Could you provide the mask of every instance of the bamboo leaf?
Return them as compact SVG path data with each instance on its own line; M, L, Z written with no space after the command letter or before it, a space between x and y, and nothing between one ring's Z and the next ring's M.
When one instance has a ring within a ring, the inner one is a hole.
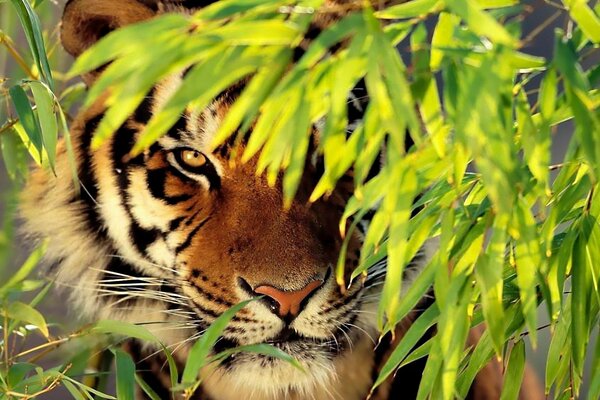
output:
M43 141L37 118L34 113L26 93L21 86L17 85L12 87L9 91L11 97L21 124L29 139L37 151L40 156L42 153ZM42 159L41 156L36 160L41 163Z
M563 2L567 8L571 17L576 21L586 36L593 42L597 44L600 43L600 20L596 14L587 4L586 0L564 0Z
M424 15L429 13L433 13L441 8L444 4L444 2L440 0L415 0L396 5L374 14L379 18L392 19L410 18Z
M0 296L4 296L11 288L15 288L25 280L39 263L44 255L46 251L47 247L47 241L43 241L36 249L34 249L31 253L26 260L18 270L10 277L6 283L0 287Z
M54 84L50 67L48 61L45 49L44 42L40 27L40 22L36 14L27 0L11 0L11 1L17 12L26 36L33 57L45 83L49 86L50 90L53 90Z
M23 321L36 326L45 337L49 337L49 332L44 316L38 311L29 305L21 302L11 302L6 309L6 313L7 317L17 321Z
M93 332L108 334L116 334L149 342L155 343L158 341L156 337L149 332L144 326L134 324L122 321L110 320L101 320L94 325L91 330Z
M371 389L371 393L389 377L399 366L419 340L425 333L434 324L439 312L436 306L432 306L421 314L417 320L412 323L409 329L403 337L398 345L394 349L392 353L382 367L376 380Z
M515 250L516 256L513 262L516 264L517 280L523 312L532 343L535 347L537 335L537 298L535 289L536 273L542 262L541 248L540 248L535 221L524 199L520 198L515 209L514 219L515 223L512 235L515 239L517 244ZM519 232L515 238L516 232Z
M488 331L492 340L497 355L502 354L502 349L506 339L504 335L505 329L503 299L503 279L502 272L505 259L507 232L509 216L505 215L498 215L495 220L487 253L483 255L478 259L476 267L478 282L481 286L481 298L483 309L483 313L488 326Z
M500 400L505 400L518 399L524 372L525 370L525 346L523 340L516 342L511 350L510 357L508 363L507 371L504 378L504 383L502 393Z
M135 365L130 355L119 349L113 349L116 361L116 392L118 400L135 400Z
M479 35L489 37L492 41L509 46L515 47L516 41L505 28L501 25L489 14L482 10L479 4L472 0L446 0L446 4L451 11L456 15L460 16L466 23L472 31Z
M237 304L220 315L216 320L212 322L210 326L204 333L199 340L195 342L190 351L187 360L182 376L181 381L184 385L189 385L196 381L201 368L208 362L208 356L214 345L229 322L235 315L239 311L252 301L252 299Z
M147 396L152 400L161 400L157 393L153 390L151 386L142 379L139 374L135 374L135 380L136 382Z
M54 170L55 165L57 141L58 141L58 126L56 116L54 110L54 102L53 95L48 87L38 81L31 81L27 83L31 89L36 106L36 113L41 133L43 144L47 154L50 167Z

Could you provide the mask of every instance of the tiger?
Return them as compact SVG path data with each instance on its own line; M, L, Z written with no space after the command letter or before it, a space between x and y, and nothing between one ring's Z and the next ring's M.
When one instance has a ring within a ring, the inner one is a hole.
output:
M298 399L415 399L425 364L423 359L404 366L370 394L370 390L382 367L412 322L433 301L428 297L389 335L378 341L376 311L386 266L384 261L362 281L356 280L344 291L337 285L332 272L343 243L338 224L354 188L352 177L343 177L329 196L309 203L310 194L324 169L317 153L319 127L314 127L310 152L297 193L289 207L284 207L281 182L270 186L264 177L256 174L257 158L244 163L232 156L231 142L210 150L211 138L244 86L242 82L219 94L203 112L183 115L167 133L137 157L127 157L145 125L183 79L177 74L157 84L123 125L96 150L91 149L92 135L106 111L101 99L78 114L70 128L80 188L71 181L66 143L58 144L55 173L40 168L32 172L22 193L21 208L26 236L34 241L47 240L47 274L69 293L70 308L87 321L109 319L144 324L172 353L179 368L184 366L191 347L213 321L237 303L259 297L237 313L227 325L213 349L213 354L244 345L268 343L293 356L304 367L301 371L285 361L265 355L241 352L200 370L201 383L193 399L229 400L244 397L255 400ZM187 12L209 5L212 1L68 0L61 20L61 41L66 51L76 58L110 31L169 12ZM125 345L142 377L162 399L173 398L164 356L154 345L131 339ZM502 364L493 361L478 373L467 396L472 399L496 399L501 396ZM348 239L346 269L349 273L357 266L364 234L359 228ZM436 248L429 241L407 270L403 284L408 286ZM532 373L526 374L520 398L543 399ZM100 68L81 77L89 87L102 72ZM312 29L321 30L331 22L317 16ZM482 327L471 331L469 345L477 343ZM327 1L347 4L344 13L361 2ZM421 341L435 334L432 328ZM141 390L138 399L146 398Z

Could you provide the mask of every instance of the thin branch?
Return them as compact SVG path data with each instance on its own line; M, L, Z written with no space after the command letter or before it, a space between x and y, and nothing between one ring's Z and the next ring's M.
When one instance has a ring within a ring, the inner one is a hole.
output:
M526 36L522 41L523 44L527 44L534 40L537 36L553 22L564 12L562 11L557 11L543 22L539 25Z
M12 127L18 123L18 119L13 119L15 120L8 120L5 124L0 127L0 134L2 134L8 132Z
M25 72L31 79L38 79L38 76L35 75L24 59L20 54L9 37L0 31L0 43L4 45L7 49L14 59Z
M24 351L14 356L16 358L50 347L54 348L59 346L67 342L72 339L82 335L82 333L75 333L66 337L57 339L32 348Z

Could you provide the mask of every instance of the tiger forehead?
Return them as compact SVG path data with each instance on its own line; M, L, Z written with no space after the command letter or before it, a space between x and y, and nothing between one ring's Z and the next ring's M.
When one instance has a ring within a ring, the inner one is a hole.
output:
M245 82L243 80L218 94L205 108L188 107L180 117L179 121L173 126L160 142L166 148L186 146L202 151L206 151L210 148L213 138L231 107L245 86ZM152 93L151 115L157 115L181 86L185 77L185 73L171 76L164 80L155 87Z

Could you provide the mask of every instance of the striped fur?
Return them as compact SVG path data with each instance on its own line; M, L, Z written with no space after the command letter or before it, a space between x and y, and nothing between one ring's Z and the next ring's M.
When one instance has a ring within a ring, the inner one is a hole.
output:
M88 320L107 318L143 324L170 348L179 364L183 365L190 347L212 321L233 305L254 296L252 288L265 283L286 290L298 290L317 277L326 281L308 300L299 316L289 323L276 316L264 300L251 303L233 318L213 351L217 352L241 345L269 342L295 356L306 369L305 373L270 357L244 353L227 358L220 367L209 366L200 373L204 383L195 398L238 399L241 392L249 399L365 399L374 378L396 342L385 339L375 351L376 327L374 316L386 263L380 264L365 282L356 282L342 294L331 275L342 242L337 225L352 190L352 177L344 177L330 197L309 205L308 197L323 169L319 157L309 157L298 193L289 211L282 208L282 185L268 186L263 178L255 176L256 158L245 164L231 158L231 142L209 152L208 144L241 87L235 87L221 94L201 114L185 114L169 132L142 154L132 159L126 157L149 118L182 80L175 75L156 86L130 118L96 152L91 149L91 137L104 112L101 100L78 116L71 128L81 187L79 192L72 185L64 143L60 143L57 158L57 179L45 170L34 171L21 197L25 231L33 240L49 238L48 263L56 266L47 272L70 293L71 307ZM63 22L63 43L76 56L109 29L143 19L157 11L174 9L172 5L126 0L70 0ZM157 392L169 396L168 380L159 351L149 345L131 342L129 348ZM401 370L396 380L390 380L373 395L375 399L398 398L399 392L412 393L417 389L423 366L417 363ZM185 168L176 156L181 148L197 150L205 156L208 163L193 172ZM363 234L357 230L349 241L347 271L351 271L357 262ZM429 250L425 248L407 274L406 285L428 256ZM364 103L350 101L350 119L359 120ZM498 374L475 386L498 388ZM399 339L419 310L400 325L395 340ZM177 7L195 7L207 4L203 1L177 2ZM319 19L314 29L320 29L330 22ZM475 398L489 398L491 391L486 389ZM84 77L89 84L96 78L96 73ZM357 2L330 2L355 7Z

